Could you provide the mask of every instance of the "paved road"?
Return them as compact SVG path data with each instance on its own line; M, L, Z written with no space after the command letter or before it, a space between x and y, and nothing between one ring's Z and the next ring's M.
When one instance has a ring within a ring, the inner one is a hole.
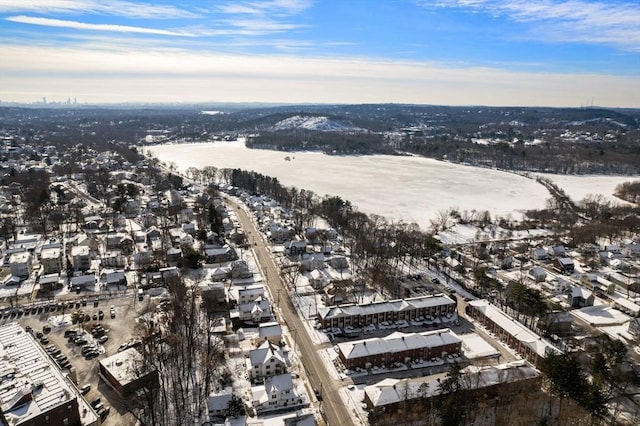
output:
M328 426L340 426L355 425L353 418L357 414L351 413L340 397L339 390L342 386L341 382L333 379L318 352L319 348L314 344L295 309L279 274L279 270L273 259L270 247L260 236L259 232L247 214L233 199L227 198L234 211L241 225L248 235L250 243L253 247L257 261L265 276L266 283L271 293L279 302L279 308L282 315L280 322L286 324L293 335L296 349L300 355L301 361L311 386L322 393L321 412L324 412Z

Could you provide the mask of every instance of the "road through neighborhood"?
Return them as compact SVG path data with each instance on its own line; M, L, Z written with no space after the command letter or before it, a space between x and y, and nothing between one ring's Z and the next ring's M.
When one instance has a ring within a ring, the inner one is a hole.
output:
M344 403L339 395L339 391L342 386L340 381L333 379L318 351L319 347L312 341L301 319L296 312L288 292L281 279L278 268L274 261L270 247L260 235L254 223L243 208L231 198L227 197L242 227L246 231L250 243L253 247L257 261L263 273L267 286L275 299L282 317L278 320L289 328L295 341L294 347L297 351L311 386L322 394L321 409L329 426L342 426L355 425L351 416L355 416Z

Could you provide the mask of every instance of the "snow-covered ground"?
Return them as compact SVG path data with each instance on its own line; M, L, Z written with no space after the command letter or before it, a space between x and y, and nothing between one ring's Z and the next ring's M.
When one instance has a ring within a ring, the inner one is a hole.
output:
M312 190L320 195L329 194L338 195L350 201L363 212L377 214L392 220L400 220L417 223L425 229L439 211L453 207L459 210L489 211L493 217L511 214L515 219L526 209L543 208L549 196L547 190L533 180L510 173L449 163L421 157L376 155L350 156L329 156L315 152L298 152L294 154L268 150L249 150L244 145L244 140L233 142L152 146L147 148L163 162L174 162L182 171L191 166L202 167L209 165L219 168L245 168L276 177L284 184ZM588 193L601 193L610 199L616 184L632 179L631 177L546 175L563 187L577 202ZM284 160L289 155L290 161Z
M315 152L297 152L293 154L267 150L251 150L246 148L241 140L237 142L153 146L148 148L163 162L174 162L182 171L191 166L200 167L210 165L220 168L245 168L276 177L284 184L312 190L320 195L329 194L338 195L350 201L362 211L381 215L389 219L415 222L424 228L429 227L429 220L442 210L455 206L461 210L488 210L493 215L516 214L524 210L543 207L549 195L545 188L530 179L509 173L454 164L420 157L375 155L355 156L329 156ZM295 157L289 161L284 160L286 156Z
M287 118L276 123L271 129L276 131L283 130L302 129L320 131L359 131L364 130L342 121L333 120L323 116L308 116L296 115Z
M602 194L606 199L616 203L627 203L622 200L613 196L616 186L624 182L638 180L638 176L633 177L629 176L613 176L571 175L539 174L550 179L560 187L576 202L581 200L586 196L590 194Z

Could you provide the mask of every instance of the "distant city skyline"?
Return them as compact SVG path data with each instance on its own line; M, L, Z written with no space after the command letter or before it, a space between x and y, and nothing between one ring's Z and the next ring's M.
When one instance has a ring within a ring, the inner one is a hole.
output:
M521 0L320 0L218 1L214 2L149 0L145 1L51 0L3 0L0 4L0 100L4 102L47 102L110 103L134 102L193 103L257 102L272 103L409 103L455 105L581 106L640 107L640 8L637 1L543 0L534 2Z

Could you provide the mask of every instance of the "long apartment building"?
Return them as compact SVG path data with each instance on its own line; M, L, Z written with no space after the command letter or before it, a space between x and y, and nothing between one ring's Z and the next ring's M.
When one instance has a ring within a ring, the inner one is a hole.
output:
M348 369L363 368L369 368L375 366L383 366L387 364L396 362L405 363L412 360L425 359L460 353L462 341L450 328L419 333L406 333L396 332L386 337L347 342L338 344L338 355L343 365Z
M440 294L387 301L375 302L364 304L348 304L329 307L319 310L317 319L323 328L336 327L342 328L348 325L353 326L364 326L372 324L378 324L385 321L389 322L403 320L408 321L431 317L438 317L455 314L456 310L456 302L446 295Z

